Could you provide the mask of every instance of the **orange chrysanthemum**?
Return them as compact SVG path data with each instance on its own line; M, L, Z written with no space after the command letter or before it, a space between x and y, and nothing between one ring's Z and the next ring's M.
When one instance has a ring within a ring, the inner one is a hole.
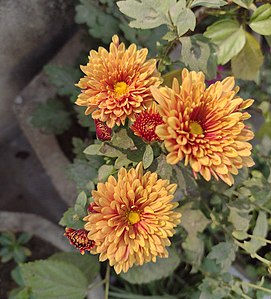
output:
M86 252L84 251L92 251L95 246L95 242L87 238L88 232L84 229L80 229L76 230L71 228L66 228L65 231L64 235L70 240L70 244L74 246L78 249L79 249L82 255Z
M199 172L208 182L213 175L216 179L220 178L229 185L232 185L234 181L232 174L236 175L239 169L245 166L249 167L254 165L251 155L251 150L252 146L247 142L253 138L254 134L245 125L243 121L249 118L250 114L241 111L249 107L254 101L250 99L246 100L235 96L239 89L237 86L234 90L234 78L230 77L211 85L206 89L204 81L204 76L202 72L190 72L184 68L182 75L182 84L180 87L176 78L175 78L171 89L167 87L157 88L151 88L153 96L158 103L158 110L165 123L157 127L156 132L158 136L162 139L168 152L167 161L170 164L175 164L184 159L185 166L190 164L196 177Z
M120 169L117 180L111 175L106 183L99 183L97 187L97 191L92 191L95 205L93 207L95 213L91 213L83 219L88 222L85 225L85 229L89 231L88 238L95 241L95 251L100 254L100 261L104 261L108 259L111 266L114 266L116 273L125 272L135 264L138 265L151 261L155 262L157 257L167 257L168 253L165 247L170 245L169 238L175 233L174 228L180 221L180 213L172 211L179 203L172 202L176 188L176 184L170 184L168 180L158 179L156 173L147 172L143 174L142 162L135 169L133 168L127 172L124 168Z
M157 106L154 102L151 107L145 111L144 111L137 116L135 122L132 124L131 129L134 133L136 135L140 137L146 142L148 142L159 141L160 139L155 132L156 128L156 126L162 124L163 122L162 118L158 112L157 111L156 106Z
M120 44L118 36L114 34L109 52L102 47L99 47L98 52L91 50L89 57L89 63L85 66L81 66L82 71L87 75L81 79L77 85L83 90L75 103L80 106L87 106L85 113L87 115L92 113L92 117L106 123L111 128L115 125L124 125L126 118L135 121L135 114L140 113L150 106L153 101L150 91L150 85L159 86L161 82L160 75L156 69L156 59L145 60L149 51L145 48L138 50L135 44L130 45L127 51L123 43Z

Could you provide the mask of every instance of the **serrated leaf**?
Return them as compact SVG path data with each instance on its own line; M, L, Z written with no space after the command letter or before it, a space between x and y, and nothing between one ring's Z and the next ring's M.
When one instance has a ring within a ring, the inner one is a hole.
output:
M128 136L127 131L126 129L121 129L121 130L113 135L111 142L112 145L121 149L128 149L135 146L133 140Z
M204 72L207 77L207 79L215 77L217 69L217 62L215 54L215 46L211 43L209 39L200 34L197 34L190 37L183 37L179 39L182 45L180 60L190 69L196 71L200 71Z
M218 46L217 57L218 55L218 64L225 64L235 56L241 51L245 44L246 40L245 32L243 28L237 21L229 19L223 19L209 26L204 34L208 38L210 38L212 42Z
M172 175L173 170L171 165L166 162L166 156L162 154L157 158L156 157L157 166L156 173L158 173L160 178L165 179L171 180L170 179L170 178Z
M147 144L146 149L144 153L142 163L143 161L143 168L146 169L152 164L154 158L153 153L152 147L149 144L148 146Z
M206 218L204 214L198 209L192 209L191 207L191 203L189 203L181 207L180 211L182 215L181 226L186 230L188 234L193 235L203 232L206 227L210 222L210 220Z
M74 107L74 108L77 114L76 114L78 122L81 126L86 127L88 128L90 132L96 132L96 129L94 121L91 115L85 115L85 107L77 106Z
M81 73L79 69L74 69L73 67L67 66L61 66L49 64L44 67L45 74L49 77L49 81L57 87L57 93L60 95L65 95L70 96L72 101L74 101L77 97L80 92L80 90L79 89L75 87L75 83L77 83L81 76Z
M217 299L228 298L228 297L231 293L231 287L227 284L223 284L223 282L221 283L218 279L214 279L209 277L205 277L202 282L199 288L201 291L201 293L199 299Z
M240 6L248 9L251 5L253 2L253 0L232 0L234 3Z
M86 206L87 202L87 196L85 192L83 191L78 194L80 195L78 195L75 203L78 205L82 206L84 208Z
M212 8L218 8L227 4L227 2L222 0L194 0L191 5L191 8L198 6L202 6Z
M88 284L92 282L99 273L100 268L100 264L98 260L97 256L90 254L86 254L82 255L81 253L69 252L60 252L52 255L48 260L64 262L71 264L76 265L76 267L80 269L87 279L88 280Z
M229 206L230 213L228 217L228 221L232 223L235 230L240 232L241 231L245 232L248 230L251 217L250 212L250 210L243 210L237 207L233 206Z
M268 224L267 217L265 212L260 211L257 218L256 224L253 230L253 236L262 238L262 239L266 238L268 231ZM266 242L263 240L256 239L252 237L250 241L244 241L244 245L250 254L256 253L260 248L266 245Z
M130 283L135 284L139 284L148 283L152 281L167 277L177 268L180 262L180 258L176 251L172 248L168 248L169 254L169 258L161 258L157 257L156 263L152 262L147 263L142 266L135 266L130 269L127 273L121 273L121 277L126 280Z
M117 4L121 12L129 17L133 19L129 24L131 27L145 29L149 29L153 28L158 27L163 24L170 25L170 20L168 16L169 11L171 6L175 5L176 0L143 0L139 1L131 0L125 0L123 1L118 1Z
M191 273L196 273L198 270L198 268L201 264L202 259L204 255L204 242L201 236L193 235L188 235L184 241L182 242L182 246L185 251L185 261L188 263L192 264L192 268Z
M235 260L235 252L237 251L238 247L232 242L220 242L220 243L214 246L211 251L207 256L207 258L216 260L214 261L221 266L221 271L224 272L228 272L229 268L234 260Z
M40 103L36 108L32 114L30 121L31 125L42 130L43 133L48 134L61 134L65 131L68 130L71 124L71 117L70 112L67 111L63 103L58 100L54 99L48 99L46 103L42 104Z
M94 161L88 161L79 159L75 159L72 164L69 165L66 170L67 176L67 177L75 182L77 187L78 191L82 191L89 192L89 188L90 184L89 183L94 181L96 180L98 175L98 171L96 167L100 167L101 163L101 161L100 160ZM96 164L94 163L97 162Z
M84 0L80 0L80 4L76 5L75 10L76 11L75 22L79 24L86 24L89 29L89 33L92 37L101 39L105 43L110 43L111 38L114 34L118 33L119 29L118 25L119 21L111 14L104 11L101 6L97 5L94 1ZM108 30L104 30L105 27Z
M263 5L262 5L255 10L251 17L251 21L249 25L252 30L260 34L265 35L271 35L271 4L267 3Z
M80 269L73 265L68 263L57 261L43 260L22 264L20 266L21 272L26 286L32 288L33 294L37 299L64 299L84 299L86 295L88 283L87 279Z
M235 77L245 80L252 80L256 81L261 66L262 66L264 59L260 46L257 40L250 34L246 32L246 42L244 47L237 56L232 58L231 63L232 71Z

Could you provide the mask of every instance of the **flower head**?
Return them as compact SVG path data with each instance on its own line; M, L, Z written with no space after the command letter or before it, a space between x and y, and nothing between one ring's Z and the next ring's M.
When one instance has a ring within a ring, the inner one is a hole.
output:
M118 36L114 34L109 52L102 47L99 47L98 52L91 50L89 57L89 63L85 66L81 66L82 71L85 73L85 77L81 79L77 85L83 90L75 103L80 106L87 106L85 113L87 115L92 113L92 117L106 123L111 128L115 125L124 125L127 117L134 122L136 114L140 113L150 106L153 100L150 91L150 85L159 86L161 82L160 75L156 69L156 59L146 60L148 50L145 48L138 50L135 44L130 45L127 50L122 42L120 45Z
M244 100L236 95L239 89L237 86L234 90L234 81L233 77L228 77L221 82L219 81L211 85L206 89L204 82L204 76L202 72L190 72L184 68L182 75L182 85L180 86L175 78L171 89L167 87L157 88L152 88L152 93L155 99L158 103L158 110L163 119L164 124L158 126L156 130L157 135L162 139L168 152L167 161L170 164L175 164L184 159L185 166L190 164L196 178L199 172L208 182L213 175L216 179L220 178L229 185L233 184L234 180L232 174L236 175L239 169L245 166L249 167L255 165L251 157L251 150L252 146L247 142L253 138L253 132L242 122L250 117L250 114L241 111L252 105L253 100Z
M95 119L94 122L95 122L96 134L97 138L102 141L110 141L111 139L112 133L112 129L110 128L104 123L97 119Z
M81 229L75 230L71 228L67 228L65 229L65 233L64 235L70 240L70 244L74 246L79 249L80 249L81 254L84 254L86 250L87 251L92 251L95 246L95 242L87 238L88 233L85 229Z
M172 202L174 193L176 188L176 184L170 184L168 180L158 179L157 174L149 172L143 174L142 162L135 169L133 168L128 171L124 168L120 169L117 180L111 175L106 183L99 183L97 187L97 191L91 191L95 204L93 208L96 212L90 214L83 219L87 222L84 228L89 231L88 238L95 241L95 251L100 254L100 262L108 259L111 266L114 266L116 273L125 272L135 264L138 265L151 261L155 262L157 257L167 257L168 253L165 247L170 245L169 238L175 233L174 228L180 221L180 214L172 210L179 204Z
M140 137L146 142L148 142L159 141L160 139L155 132L156 126L161 124L163 123L162 118L158 112L157 113L156 105L154 102L151 107L145 111L141 112L136 118L135 122L132 124L131 129L134 133L136 135Z

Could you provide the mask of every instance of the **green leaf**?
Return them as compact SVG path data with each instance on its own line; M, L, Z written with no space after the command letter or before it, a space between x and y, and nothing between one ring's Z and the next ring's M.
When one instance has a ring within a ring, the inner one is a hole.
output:
M90 187L94 187L92 182L97 179L98 175L98 171L96 167L97 166L99 167L100 164L97 160L97 165L96 165L90 161L83 160L79 159L75 159L72 164L69 165L66 170L67 176L67 177L75 182L77 187L78 191L83 191L88 192L90 191Z
M20 269L20 267L18 266L11 271L11 276L14 281L20 286L24 286L24 282L23 279Z
M157 165L156 173L158 173L160 178L165 179L171 180L170 179L171 175L172 177L173 170L171 165L166 162L166 156L163 154L162 154L156 159Z
M85 223L85 222L80 219L79 215L75 212L74 208L69 208L63 215L60 221L59 222L60 225L75 229L80 229L84 227Z
M105 182L108 178L112 174L114 170L114 166L112 165L105 165L107 164L103 165L99 168L98 173L98 181L101 182Z
M89 146L84 150L84 154L89 155L102 155L100 151L100 150L103 146L102 142L101 144L93 144Z
M133 141L128 135L126 129L122 129L118 132L113 135L111 142L112 145L121 149L128 149L135 146L134 142Z
M153 28L158 27L163 24L170 25L170 20L168 16L168 11L169 13L170 8L176 4L176 0L141 0L140 2L135 0L126 0L122 1L118 1L117 4L121 12L129 17L133 19L129 24L130 27L145 29L149 29Z
M255 10L251 17L251 21L249 25L252 30L260 34L265 35L271 35L271 4L267 3L263 5L262 5Z
M172 11L171 15L173 22L175 25L177 29L179 37L180 36L181 36L187 32L188 30L194 31L196 24L196 19L195 15L191 9L187 8L179 8L178 10L178 6L182 6L177 4L182 4L182 1L181 1L176 3L176 5L170 10Z
M196 273L198 270L198 268L201 264L204 254L204 242L202 237L201 236L193 235L188 235L186 239L182 242L182 246L185 252L185 259L186 263L191 263L192 267L191 273Z
M33 294L37 299L84 299L86 295L87 290L88 282L86 277L81 270L72 264L58 261L40 260L41 261L30 262L32 263L21 264L20 267L24 281L25 281L25 285L32 288Z
M24 233L20 233L20 234L17 240L17 243L21 244L25 244L31 240L32 236L32 234L25 232Z
M124 279L133 284L139 284L148 283L152 281L167 277L177 268L180 262L180 258L177 252L173 249L169 248L169 258L161 258L157 257L156 263L152 262L147 263L142 266L135 266L130 269L127 273L121 273L120 276Z
M76 265L76 267L80 269L87 279L88 280L88 284L92 282L96 277L99 273L100 268L100 264L98 260L97 256L90 254L86 254L82 255L81 253L67 252L68 253L60 252L52 255L49 259L49 260L56 261L65 262L69 264Z
M208 78L212 78L216 77L217 65L215 53L215 48L209 39L200 34L197 34L190 37L183 37L179 39L182 45L180 60L190 69L196 71L201 71L205 73Z
M4 246L9 245L10 245L16 242L16 238L14 233L10 232L4 232L0 234L0 244Z
M12 290L9 294L9 295L8 299L35 299L31 296L31 292L32 293L30 288L26 287L23 286L23 287L16 288Z
M45 74L49 77L49 81L57 87L57 92L59 95L63 95L70 96L72 101L76 101L75 100L80 92L80 90L79 89L75 87L75 82L76 84L79 80L81 76L81 72L78 67L78 69L74 69L73 67L67 66L63 66L53 65L49 64L44 67Z
M199 233L203 232L206 227L210 222L210 220L206 218L204 214L198 209L192 209L192 203L188 203L181 207L180 211L182 215L181 222L181 226L186 230L188 234L195 235Z
M24 252L23 247L19 246L20 247L16 246L13 251L13 256L16 263L21 263L25 261L26 261L26 256Z
M227 4L227 2L222 0L194 0L191 5L191 8L198 6L202 6L212 8L218 8Z
M225 64L235 56L241 51L245 44L246 40L245 32L243 28L237 21L229 19L223 19L209 26L204 34L208 38L210 38L212 42L218 46L217 57L218 55L218 64Z
M171 88L172 86L173 79L176 78L181 86L181 78L182 70L180 69L176 70L174 70L165 74L162 76L163 80L162 86L167 86Z
M240 6L248 9L251 5L253 2L253 0L232 0L233 2Z
M96 129L94 121L91 115L85 115L85 107L77 106L74 107L74 108L76 112L76 115L78 122L81 126L86 127L88 128L90 132L96 132Z
M70 112L67 111L64 104L58 100L54 99L48 99L46 103L42 104L40 103L36 108L32 114L30 121L31 125L42 130L43 133L48 134L61 134L70 128L71 124L71 117Z
M235 259L235 254L238 248L233 242L221 242L213 247L212 248L211 252L207 255L207 258L216 260L214 261L221 266L221 271L224 272L228 272L230 267L232 263Z
M89 29L89 34L95 38L101 39L105 43L109 43L113 35L119 33L119 27L118 25L119 21L110 13L106 13L102 6L99 6L99 4L95 4L95 1L84 0L80 0L80 4L76 5L75 9L76 11L75 22L79 24L86 24ZM104 28L108 28L105 31Z
M251 215L249 215L250 211L250 210L245 209L241 209L237 207L233 206L228 206L230 211L230 213L228 217L228 221L232 223L235 230L240 232L245 232L248 230L251 217Z
M231 61L232 71L235 77L245 80L252 80L256 81L261 66L262 66L264 58L259 44L257 40L250 34L246 32L246 42L244 47L237 56L234 56Z
M199 288L201 292L199 299L217 299L228 298L228 297L231 293L231 287L226 284L221 283L218 279L211 278L209 277L205 277L202 282Z
M81 207L85 207L87 203L87 197L85 192L83 190L77 197L75 204L78 205L83 206Z
M152 147L149 144L148 146L147 144L146 149L143 156L143 168L146 169L152 164L154 158L153 153Z
M267 217L265 212L260 211L257 218L256 224L253 231L253 236L263 238L263 239L266 238L268 231L268 224ZM252 237L250 241L244 241L244 245L247 251L251 254L255 253L262 247L266 245L266 242L263 240L256 239Z

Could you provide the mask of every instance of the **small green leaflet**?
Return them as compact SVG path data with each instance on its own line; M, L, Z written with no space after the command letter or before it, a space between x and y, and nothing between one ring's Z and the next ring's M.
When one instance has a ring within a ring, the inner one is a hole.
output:
M218 8L227 4L227 2L222 0L194 0L191 5L191 8L198 6L202 6L212 8Z
M147 144L146 149L143 156L143 168L146 169L152 164L154 157L152 148L149 144L148 146Z
M208 38L210 38L212 42L218 46L218 52L217 50L218 59L218 63L223 65L230 60L242 50L245 45L246 39L245 32L243 28L237 21L229 19L225 19L218 21L213 24L209 26L204 34Z
M271 4L267 3L263 5L262 5L255 10L251 17L251 21L249 25L252 30L262 35L271 35Z
M142 266L134 266L126 273L121 273L121 277L126 280L130 283L135 284L139 284L148 283L152 281L160 279L164 277L168 277L178 266L180 262L180 258L177 252L172 248L168 248L169 256L168 258L161 258L157 257L156 263L152 262L147 263Z

